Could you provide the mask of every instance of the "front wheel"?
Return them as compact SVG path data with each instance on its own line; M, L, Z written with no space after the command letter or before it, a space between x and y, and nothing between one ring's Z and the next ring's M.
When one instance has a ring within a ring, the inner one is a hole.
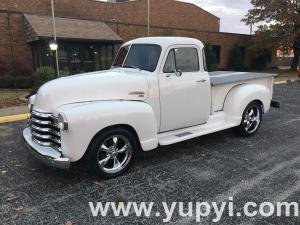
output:
M251 136L253 136L258 130L260 126L262 119L262 115L263 113L261 105L257 102L251 102L246 108L243 113L241 124L237 127L235 129L239 135L246 137Z
M137 144L135 136L127 130L122 128L117 128L108 130L96 136L89 148L86 160L87 165L89 169L97 175L104 178L113 178L121 175L127 171L132 164L137 150Z

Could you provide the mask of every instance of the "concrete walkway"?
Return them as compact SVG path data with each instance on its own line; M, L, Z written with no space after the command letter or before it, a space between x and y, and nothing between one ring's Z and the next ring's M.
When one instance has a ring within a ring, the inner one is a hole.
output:
M300 79L296 74L294 75L290 75L286 76L282 75L275 78L275 82L290 81L297 81L297 80L299 81Z

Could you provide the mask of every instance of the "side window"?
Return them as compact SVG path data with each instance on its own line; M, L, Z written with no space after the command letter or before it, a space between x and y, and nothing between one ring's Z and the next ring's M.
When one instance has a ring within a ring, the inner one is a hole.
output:
M166 60L166 62L164 66L163 72L166 73L171 73L175 72L176 68L175 62L175 58L174 49L170 50L170 51Z
M195 72L199 71L199 61L198 52L196 48L186 47L182 47L184 48L178 48L170 50L164 68L163 72L168 73L173 72L176 70L175 69L182 72Z
M176 68L176 69L181 71L184 72L194 72L199 71L199 63L198 52L196 48L177 48L179 49L175 49Z

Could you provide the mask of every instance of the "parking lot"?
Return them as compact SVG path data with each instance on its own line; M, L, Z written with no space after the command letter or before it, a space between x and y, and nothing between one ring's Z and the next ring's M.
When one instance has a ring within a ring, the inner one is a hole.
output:
M150 202L155 202L158 211L162 201L173 202L227 201L229 197L233 197L236 210L240 209L248 201L261 202L300 201L300 82L275 86L275 98L281 102L281 109L273 109L263 117L263 123L257 135L250 138L239 138L230 130L225 131L166 147L162 147L152 152L143 155L135 164L126 175L112 180L102 180L89 174L84 168L77 166L68 171L63 171L45 167L27 153L21 135L22 129L26 126L26 122L11 123L0 125L0 221L4 224L125 224L162 224L162 218L154 216L147 218L133 216L116 218L111 215L106 217L93 217L90 211L88 202L115 202L123 201ZM273 217L265 218L258 216L253 218L224 216L219 224L291 224L300 223L300 219L293 217ZM175 213L171 221L174 224L195 224L194 218L183 218ZM204 218L200 224L211 224L211 218Z

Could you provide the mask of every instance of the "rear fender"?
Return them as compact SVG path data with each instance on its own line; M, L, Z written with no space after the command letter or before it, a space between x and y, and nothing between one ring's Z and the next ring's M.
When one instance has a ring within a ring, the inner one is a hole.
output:
M231 89L226 98L224 103L224 107L223 109L225 113L227 119L233 121L238 125L240 124L242 117L242 115L246 107L249 103L253 101L257 101L261 102L263 109L264 112L267 112L270 108L271 101L272 97L272 91L268 88L265 86L257 84L242 84Z

